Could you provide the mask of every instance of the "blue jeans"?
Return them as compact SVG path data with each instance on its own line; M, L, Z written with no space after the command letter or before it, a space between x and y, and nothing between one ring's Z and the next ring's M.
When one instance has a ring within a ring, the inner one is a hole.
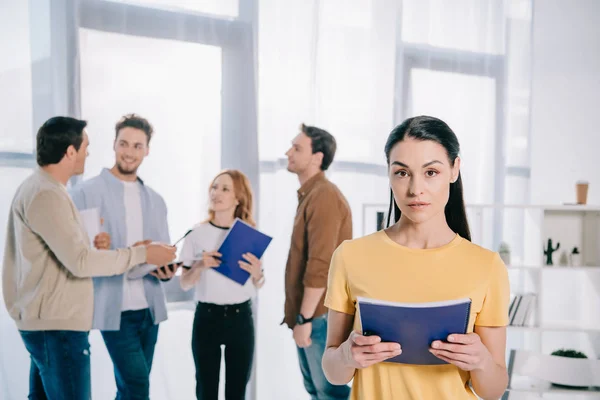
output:
M158 325L154 324L149 308L144 310L126 311L121 314L120 331L102 331L101 333L114 366L115 379L117 387L116 400L145 400L149 399L150 384L149 379L158 332Z
M327 330L327 314L316 318L312 321L311 346L304 348L298 348L298 355L301 369L304 380L304 385L312 400L335 400L348 399L350 392L350 387L346 385L334 385L328 382L323 372L321 363L325 350Z
M30 376L29 380L30 390L28 398L32 400L87 400L91 398L90 349L88 338L88 332L72 331L19 331L31 359Z

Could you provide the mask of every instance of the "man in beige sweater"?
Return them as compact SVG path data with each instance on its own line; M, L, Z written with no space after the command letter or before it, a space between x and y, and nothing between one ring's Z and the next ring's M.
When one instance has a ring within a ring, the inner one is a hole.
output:
M155 265L166 265L175 258L175 247L163 244L152 244L111 251L93 250L78 212L66 190L66 184L73 175L83 174L89 141L85 130L86 122L68 117L54 117L44 123L37 133L37 162L40 168L24 181L17 190L9 214L2 275L4 301L11 317L15 320L26 348L31 356L30 383L30 399L70 399L85 400L91 398L90 358L88 333L92 326L93 308L93 285L91 277L121 274L133 267L144 262Z

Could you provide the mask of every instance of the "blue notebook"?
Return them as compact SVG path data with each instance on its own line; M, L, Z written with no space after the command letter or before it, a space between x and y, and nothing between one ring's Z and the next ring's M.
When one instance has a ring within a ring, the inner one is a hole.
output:
M400 355L385 361L406 364L431 365L448 364L435 356L428 351L432 342L436 340L446 341L449 334L465 334L468 326L471 304L471 299L463 299L440 302L420 303L397 303L357 297L363 334L380 336L383 342L394 342L401 344L402 350Z
M272 238L266 235L239 219L236 219L217 252L222 254L220 266L213 269L240 284L244 285L250 276L248 272L240 268L238 263L240 260L245 261L242 257L243 254L250 253L260 259L271 242Z

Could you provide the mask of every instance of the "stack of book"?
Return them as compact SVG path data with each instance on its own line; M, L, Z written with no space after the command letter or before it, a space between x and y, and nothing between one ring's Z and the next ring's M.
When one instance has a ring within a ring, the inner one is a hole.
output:
M528 322L530 318L531 314L535 307L536 293L525 293L523 294L516 294L512 296L512 300L510 304L509 311L509 324L513 326L528 326Z

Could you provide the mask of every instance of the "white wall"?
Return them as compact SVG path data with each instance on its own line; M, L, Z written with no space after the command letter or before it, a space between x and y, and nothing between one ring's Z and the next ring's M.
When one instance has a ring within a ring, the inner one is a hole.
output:
M558 204L575 201L575 182L580 179L589 180L588 204L600 204L600 129L596 121L600 112L600 10L600 0L534 0L533 17L533 44L531 132L531 203L536 204ZM552 296L545 296L542 306L545 322L564 318L566 307L577 312L568 314L570 318L577 318L590 307L596 307L598 303L598 275L585 272L582 277L571 273L544 275L543 290L547 293L553 293L558 290L569 295L560 297L561 301L559 305ZM591 356L598 353L598 341L586 334L558 332L544 335L540 350L547 353L558 348L575 348ZM545 237L561 238L561 232L571 230L562 223L559 231L546 228Z
M579 179L590 180L588 203L600 204L600 127L597 122L600 111L600 16L600 0L535 0L533 27L532 148L531 202L535 204L575 202L575 182Z

